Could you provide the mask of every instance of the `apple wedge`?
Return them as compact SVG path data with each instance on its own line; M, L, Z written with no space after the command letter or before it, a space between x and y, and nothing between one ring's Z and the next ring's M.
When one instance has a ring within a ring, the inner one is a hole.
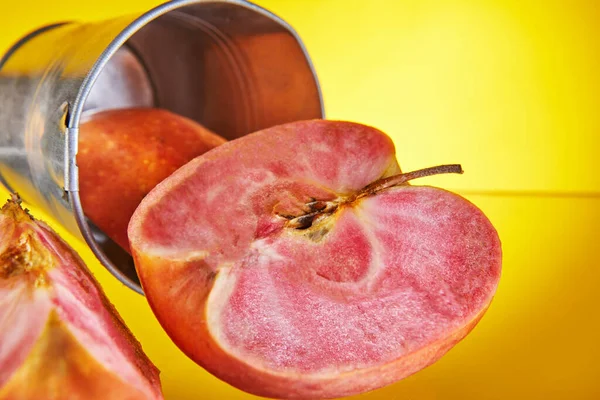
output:
M436 361L473 329L491 303L501 274L501 245L495 228L477 207L460 196L438 188L408 185L409 180L436 173L463 172L456 164L401 174L391 138L374 128L349 122L316 120L297 122L266 129L221 145L185 165L151 191L133 215L128 232L135 265L149 303L166 332L190 358L216 376L238 388L257 395L279 398L332 398L356 394L385 386L416 372Z
M125 400L163 400L158 371L143 351L78 255L45 224L35 220L21 207L16 196L0 209L0 400L62 400Z

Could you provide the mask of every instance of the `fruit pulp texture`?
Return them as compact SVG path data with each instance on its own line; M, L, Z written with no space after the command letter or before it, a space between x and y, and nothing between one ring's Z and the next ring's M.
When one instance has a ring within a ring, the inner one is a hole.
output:
M64 398L69 395L72 399L97 398L162 399L158 371L146 357L139 344L126 327L78 256L46 225L33 219L15 202L9 200L0 213L0 399Z
M478 271L479 266L486 263L492 248L466 255L463 248L465 242L477 243L480 237L489 235L482 219L474 221L468 213L461 221L449 217L456 204L452 195L442 196L426 187L406 191L399 190L362 201L360 205L340 211L328 239L321 244L294 233L254 242L248 255L238 265L242 271L229 279L228 286L234 286L227 303L221 310L221 338L246 359L264 363L270 368L303 372L365 368L392 361L446 335L476 316L488 301L492 283L487 274ZM399 239L397 231L414 232ZM462 234L461 241L447 240ZM432 218L430 212L435 207L438 215ZM430 210L422 207L423 202L429 203ZM437 249L431 249L431 243L436 243ZM465 279L454 279L462 273Z
M356 193L378 179L399 173L391 140L381 132L357 124L309 121L276 127L277 133L264 131L224 145L191 162L154 189L135 214L129 232L140 277L156 314L174 340L190 355L202 354L203 338L193 339L205 323L211 337L228 355L256 369L278 375L325 376L378 367L414 353L455 333L477 320L490 303L500 275L500 243L494 228L480 210L459 196L437 188L402 185L354 200ZM317 216L306 229L290 228L290 219L309 213L308 205L316 200L337 205L334 212ZM205 358L197 360L211 370L220 369ZM185 332L175 326L177 318L189 329Z

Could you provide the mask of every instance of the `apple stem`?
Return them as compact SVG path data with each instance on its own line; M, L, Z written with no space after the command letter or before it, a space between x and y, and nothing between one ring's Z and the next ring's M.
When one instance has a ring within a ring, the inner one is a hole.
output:
M460 164L449 164L447 165L442 165L431 167L391 176L374 182L368 185L361 190L357 196L358 198L374 194L382 190L395 186L403 184L411 180L428 176L449 173L455 173L460 174L464 173Z
M395 186L403 184L411 180L423 177L440 174L451 173L463 174L463 170L460 164L449 164L436 166L399 174L380 179L366 186L354 196L345 199L342 203L351 203L356 200L366 196L373 195L382 190ZM306 214L298 216L282 216L287 219L287 226L291 228L303 230L311 227L315 219L321 215L326 214L332 214L337 210L339 203L335 201L320 201L316 200L306 204L311 211Z

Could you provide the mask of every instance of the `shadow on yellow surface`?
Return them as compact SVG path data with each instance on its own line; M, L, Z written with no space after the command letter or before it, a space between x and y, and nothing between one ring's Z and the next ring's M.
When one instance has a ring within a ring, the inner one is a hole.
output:
M596 360L600 358L597 284L600 274L594 251L598 244L597 228L600 224L600 180L594 167L600 142L600 31L600 7L594 1L552 2L520 1L375 1L309 0L305 1L265 0L258 2L282 16L299 31L312 56L322 84L328 118L353 120L376 126L394 137L401 165L408 170L441 163L462 162L466 175L433 177L419 182L458 190L485 211L498 230L503 243L504 267L500 287L492 307L474 331L438 363L395 385L358 397L364 399L600 399ZM218 381L182 355L159 327L144 299L122 286L104 270L82 243L54 225L83 257L161 372L166 399L243 399L252 397ZM0 17L0 52L31 29L52 22L73 19L99 19L149 8L160 2L147 0L127 1L107 0L101 5L70 0L53 3L32 0L25 5L16 1L5 5ZM33 208L35 215L48 219Z

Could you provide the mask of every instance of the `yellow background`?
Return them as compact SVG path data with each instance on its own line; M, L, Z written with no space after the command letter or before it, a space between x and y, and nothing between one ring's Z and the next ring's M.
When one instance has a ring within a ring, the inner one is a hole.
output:
M600 222L600 180L598 170L600 128L600 1L420 0L387 1L315 0L262 0L257 2L290 22L302 36L313 59L322 84L328 117L369 123L393 136L401 165L406 170L442 163L461 162L466 172L463 176L443 176L421 181L459 191L483 209L497 228L503 243L504 259L503 276L494 304L476 329L438 363L395 385L358 397L364 399L600 399L600 335L598 233ZM184 357L169 340L153 317L144 299L122 286L101 267L86 247L58 229L81 253L152 360L160 369L166 399L242 399L253 398L215 379ZM0 0L0 52L30 30L55 21L100 19L147 9L161 2L154 0L106 0L99 2L76 0Z

